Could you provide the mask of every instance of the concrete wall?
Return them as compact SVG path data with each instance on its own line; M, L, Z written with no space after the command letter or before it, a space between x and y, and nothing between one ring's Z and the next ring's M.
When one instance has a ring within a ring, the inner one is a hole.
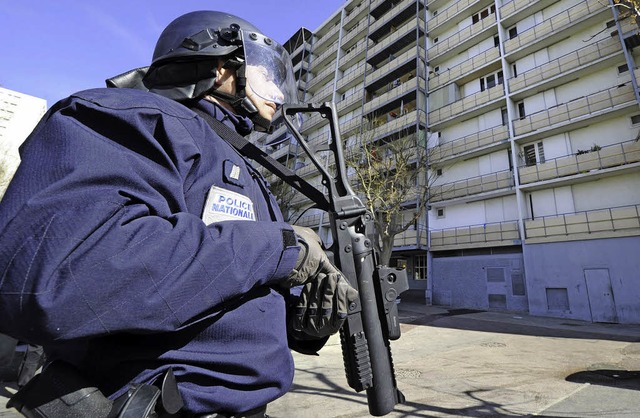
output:
M470 308L528 312L524 269L523 254L505 254L503 255L486 255L433 258L432 271L432 294L433 304L446 306Z
M530 313L534 315L560 317L599 322L640 323L640 237L627 237L607 239L525 245L525 261Z

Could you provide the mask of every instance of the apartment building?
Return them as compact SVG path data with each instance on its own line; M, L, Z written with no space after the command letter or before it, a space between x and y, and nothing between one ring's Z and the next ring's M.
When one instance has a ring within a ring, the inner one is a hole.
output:
M424 289L427 302L446 306L514 311L600 322L640 323L640 201L640 117L637 60L638 28L631 19L620 19L611 1L593 0L350 0L314 31L300 35L292 51L305 101L336 103L343 137L348 144L364 124L373 125L376 139L420 132L430 149L430 169L437 177L431 187L428 215L411 230L397 238L392 264L407 266L411 289ZM275 136L259 139L269 144L275 156L314 182L315 170L301 156L294 141L286 141L286 128L280 127ZM326 120L311 117L303 126L303 133L312 145L328 141ZM296 223L313 227L326 236L326 221L321 213L309 210ZM298 196L289 203L304 207L304 198Z
M30 133L44 114L47 108L46 100L21 93L0 87L0 165L4 168L0 173L0 198L4 195L4 191L19 164L19 159L18 148Z

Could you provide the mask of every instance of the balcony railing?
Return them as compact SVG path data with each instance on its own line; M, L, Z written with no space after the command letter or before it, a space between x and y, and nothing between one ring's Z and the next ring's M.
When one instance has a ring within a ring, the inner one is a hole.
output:
M431 231L430 248L433 250L442 250L452 248L499 246L520 244L520 235L518 229L517 221L503 221L505 222L491 223L451 228Z
M482 193L505 189L514 188L513 173L509 170L508 170L470 178L455 182L436 185L432 185L430 189L430 202L439 202L453 199L466 197Z
M432 61L447 52L455 52L459 49L464 47L467 42L477 42L477 35L488 28L494 26L496 23L496 16L493 14L488 17L475 24L470 25L447 38L439 41L439 42L428 49L429 59Z
M625 84L569 101L532 114L522 119L513 121L514 132L516 136L563 123L568 123L576 121L592 115L595 113L604 113L622 105L627 105L635 102L635 95L632 84L628 82Z
M450 6L443 10L439 10L437 16L433 18L429 21L429 30L432 31L437 30L439 26L446 22L450 21L453 17L457 15L472 4L478 2L478 0L461 0L456 2L455 2Z
M588 151L575 155L553 159L540 164L530 166L526 166L519 168L519 177L521 185L589 172L593 170L600 170L640 162L640 142L633 140L625 142L602 147L598 150Z
M425 228L417 229L410 229L406 231L395 236L393 246L396 247L407 247L418 246L418 245L426 247L427 243L427 231Z
M359 89L359 90L354 92L343 100L337 103L337 110L339 114L344 112L347 109L351 108L357 104L358 106L362 103L363 89Z
M526 242L557 241L603 238L617 236L625 236L640 235L640 204L618 207L539 217L525 220Z
M365 71L371 68L369 64L368 64L363 61L361 64L352 71L347 74L344 74L338 81L336 87L336 91L343 91L348 88L356 84L361 81L364 77Z
M414 110L406 114L376 127L374 131L374 138L381 138L392 134L400 131L412 125L415 125L418 120L418 110ZM423 112L420 112L420 122L424 124L426 123L425 117Z
M338 43L329 48L319 56L316 57L312 62L315 69L321 66L328 60L335 61L338 48ZM328 67L335 67L329 64Z
M450 142L444 143L433 148L430 152L430 158L431 162L436 162L443 159L465 153L497 143L501 142L509 138L509 134L507 126L501 125L460 138Z
M415 0L405 0L398 3L394 5L390 12L387 13L370 25L369 32L372 33L379 29L379 28L395 18L396 13L393 11L403 9L413 3L415 3Z
M408 60L416 58L416 49L412 48L405 52L388 63L384 65L367 75L367 85L374 83L381 78L384 77L393 72L393 70L402 64L406 63ZM418 52L421 58L426 59L426 53L424 49L419 47Z
M374 42L368 39L364 42L363 42L354 49L349 51L348 53L343 53L340 59L339 63L339 67L341 70L348 66L353 59L358 58L362 58L364 55L368 47L372 47L373 43Z
M622 51L620 41L616 38L609 37L596 43L584 47L520 74L516 77L509 80L510 91L514 92L531 86L542 81L547 80L575 69L600 59Z
M504 92L503 85L499 84L491 88L468 96L467 96L462 99L450 104L437 109L429 113L429 120L431 124L436 124L448 119L459 116L463 114L479 108L480 107L485 104L504 97Z
M335 73L335 65L329 65L323 70L315 77L308 82L307 89L311 91L318 87L332 77Z
M504 42L505 53L510 53L522 47L534 44L543 37L571 26L586 17L594 13L602 11L608 7L605 3L600 0L585 0L585 1L567 9L520 33L514 38Z
M500 13L502 20L510 16L518 11L522 10L533 4L537 3L541 0L514 0L512 1L504 2L504 5L500 9Z
M452 81L469 75L476 71L487 64L495 61L500 58L499 48L493 47L466 60L460 64L441 72L430 79L429 84L430 89L433 90Z
M408 80L398 86L368 102L364 106L363 113L368 114L382 105L404 94L417 88L416 79L415 77ZM418 77L419 87L424 90L426 86L425 80Z
M370 49L369 54L369 58L375 57L378 54L393 44L401 38L408 35L408 34L415 33L416 29L420 29L424 28L424 21L421 19L412 19L402 26L389 36Z
M318 51L319 54L321 54L327 46L329 41L334 41L341 27L339 23L331 29L321 38L313 45L313 52Z
M365 32L367 28L367 19L366 17L360 21L352 30L344 34L341 41L342 48L349 47L353 44L355 39L364 36L363 32Z

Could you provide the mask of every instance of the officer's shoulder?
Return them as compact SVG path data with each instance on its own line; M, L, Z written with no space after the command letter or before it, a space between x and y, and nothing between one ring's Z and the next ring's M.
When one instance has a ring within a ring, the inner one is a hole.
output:
M141 90L122 88L98 88L78 92L70 96L68 100L73 101L82 101L90 103L94 106L114 111L123 110L133 110L158 112L178 118L191 119L195 116L193 112L183 105L175 101L156 94Z

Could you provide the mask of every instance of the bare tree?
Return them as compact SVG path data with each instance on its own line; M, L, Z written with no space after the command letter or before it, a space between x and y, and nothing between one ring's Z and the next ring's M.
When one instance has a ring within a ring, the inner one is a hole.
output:
M380 247L382 264L388 264L392 254L395 237L413 227L426 212L431 185L435 177L428 168L430 150L427 146L426 132L421 130L414 132L405 131L392 137L376 140L373 127L366 127L355 139L355 143L349 145L346 159L353 181L354 190L360 194L368 208L374 215L379 240L376 244Z
M636 23L636 25L640 27L640 0L613 0L614 6L618 8L620 14L620 18L623 19L629 17L633 18Z

